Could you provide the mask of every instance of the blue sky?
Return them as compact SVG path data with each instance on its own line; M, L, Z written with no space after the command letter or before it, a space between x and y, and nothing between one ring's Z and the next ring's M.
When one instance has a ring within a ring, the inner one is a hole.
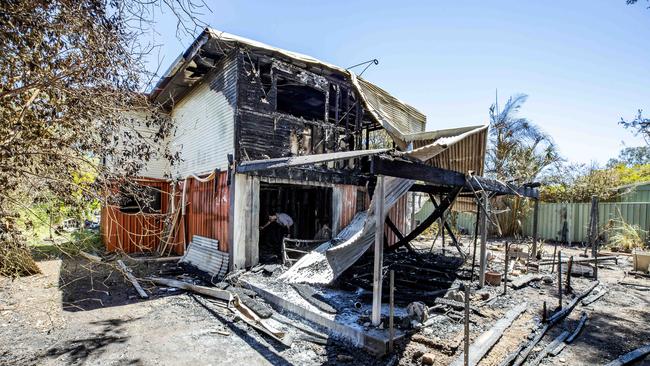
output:
M452 1L402 2L376 0L372 1L208 1L212 13L205 11L201 19L214 28L315 57L345 67L374 58L380 59L379 65L371 67L363 76L427 114L427 130L488 123L488 107L494 102L496 88L502 105L510 94L525 93L530 96L521 113L552 135L562 154L570 161L587 163L594 161L604 164L624 146L641 146L644 141L617 125L620 117L631 118L640 107L650 113L650 11L645 3L627 6L624 0L552 2L530 1ZM191 37L176 37L174 17L163 13L156 25L157 34L146 36L161 45L162 71L191 43Z

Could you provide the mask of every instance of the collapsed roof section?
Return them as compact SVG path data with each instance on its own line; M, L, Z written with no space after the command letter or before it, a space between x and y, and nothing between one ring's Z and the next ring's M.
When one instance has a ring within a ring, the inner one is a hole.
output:
M462 173L466 173L471 171L478 175L482 175L483 171L485 153L487 137L488 125L480 125L466 127L440 130L410 134L405 136L405 141L412 144L413 149L406 154L425 162L429 165Z
M151 94L152 99L158 103L169 108L182 98L194 84L202 79L220 59L233 50L240 48L280 58L297 66L306 68L346 80L354 87L355 91L362 101L367 111L375 121L383 127L401 149L406 149L408 145L407 135L425 130L426 116L413 107L401 101L377 86L365 80L346 69L302 54L285 50L267 45L263 43L210 28L206 28L193 43L171 66L155 87Z

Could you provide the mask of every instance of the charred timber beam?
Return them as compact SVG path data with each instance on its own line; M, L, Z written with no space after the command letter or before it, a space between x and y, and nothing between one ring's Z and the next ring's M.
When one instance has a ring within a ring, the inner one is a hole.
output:
M450 236L452 240L452 243L456 248L461 256L461 257L465 258L465 254L461 249L459 245L459 243L448 222L443 218L443 230L446 230ZM429 197L431 201L436 209L438 208L438 205L433 195L434 194L429 194ZM444 245L444 236L443 238L443 247ZM444 211L443 214L444 216Z
M388 151L388 149L375 149L371 150L366 150L348 151L332 153L297 156L249 161L240 163L237 167L237 172L242 173L265 170L283 168L295 167L299 166L320 164L328 162L372 155Z
M382 174L383 175L422 181L432 185L439 186L459 187L471 190L479 190L484 189L490 192L494 192L500 195L519 195L531 198L538 198L539 194L537 189L527 185L516 188L493 179L475 176L474 179L468 180L464 174L449 170L433 167L420 162L403 159L397 159L385 156L373 156L371 160L371 173L374 175Z
M245 174L274 179L284 179L298 181L304 181L331 184L344 184L360 186L364 186L369 178L365 175L361 174L357 171L332 170L311 168L296 167L294 168L276 169L259 171L255 171L244 173Z
M417 192L433 194L447 193L451 191L453 189L450 187L445 187L433 186L424 184L420 184L416 183L417 184L413 184L409 190L411 192ZM472 193L471 197L474 197ZM461 195L463 194L459 194L459 196Z
M389 216L386 216L385 223L396 236L397 236L398 240L400 240L404 238L403 234L402 234L393 222Z
M444 212L452 205L461 189L461 187L457 187L456 189L443 198L438 207L432 212L430 216L423 220L421 224L414 229L406 236L389 248L390 251L393 251L402 246L407 244L418 236L423 232L437 220L441 217Z

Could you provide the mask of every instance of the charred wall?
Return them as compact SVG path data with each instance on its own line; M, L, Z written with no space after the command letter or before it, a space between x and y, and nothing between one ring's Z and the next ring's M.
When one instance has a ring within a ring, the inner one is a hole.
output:
M235 157L236 161L246 161L367 149L366 139L369 129L377 128L365 115L364 111L352 88L343 76L314 72L269 56L257 55L241 50L238 61L238 83ZM308 179L316 176L316 180L352 184L359 183L350 177L360 170L361 161L353 159L311 167L305 172L295 168L292 172L272 172L256 173L262 175L273 174L284 178L299 179L301 175Z

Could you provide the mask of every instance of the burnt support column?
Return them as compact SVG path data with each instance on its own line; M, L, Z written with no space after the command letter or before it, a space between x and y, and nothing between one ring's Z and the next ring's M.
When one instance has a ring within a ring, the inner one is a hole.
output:
M375 235L374 258L373 283L373 293L372 314L371 318L373 326L378 326L381 321L382 276L383 262L383 246L385 213L384 187L384 177L380 175L377 178L377 182L374 195L375 205Z
M485 283L485 275L487 268L487 231L488 227L487 222L487 214L485 214L480 216L480 230L481 234L480 243L480 262L479 283L479 287L484 287ZM484 212L489 212L488 201L489 203L487 192L482 193L481 203L485 209Z

